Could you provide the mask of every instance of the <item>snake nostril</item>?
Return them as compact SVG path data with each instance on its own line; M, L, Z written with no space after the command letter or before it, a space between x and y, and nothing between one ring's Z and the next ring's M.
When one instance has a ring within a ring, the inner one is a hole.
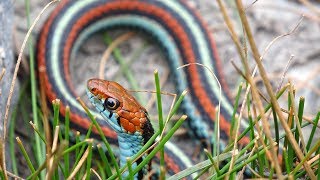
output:
M97 88L92 87L91 86L90 91L94 93L95 92L97 91Z

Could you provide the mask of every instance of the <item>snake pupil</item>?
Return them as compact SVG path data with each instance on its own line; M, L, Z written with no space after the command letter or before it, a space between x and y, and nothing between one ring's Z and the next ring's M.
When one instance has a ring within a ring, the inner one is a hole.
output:
M106 100L104 104L106 108L110 110L114 110L118 108L120 104L119 101L113 98L110 98L106 99Z

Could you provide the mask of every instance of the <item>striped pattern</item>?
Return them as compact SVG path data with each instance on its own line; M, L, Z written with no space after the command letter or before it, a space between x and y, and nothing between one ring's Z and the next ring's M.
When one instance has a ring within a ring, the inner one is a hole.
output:
M219 90L218 85L213 79L209 71L207 71L197 66L190 66L182 71L175 68L187 63L201 63L213 69L223 87L222 97L221 122L221 138L227 141L231 124L226 120L230 119L233 108L228 97L228 89L222 74L222 69L221 64L216 52L215 44L199 15L182 0L176 1L157 1L153 0L143 1L136 1L126 0L120 1L104 0L92 0L70 1L65 1L61 2L54 12L53 12L44 25L39 38L37 55L39 68L45 67L47 69L39 76L44 76L47 95L49 100L60 98L62 103L61 114L65 114L65 106L69 104L71 111L71 119L73 123L82 128L88 129L90 122L82 108L75 98L77 96L71 82L69 67L69 61L74 56L82 42L86 40L92 34L103 30L115 28L127 28L144 32L153 38L160 46L168 59L172 72L176 79L177 90L180 94L184 89L189 89L190 95L184 100L183 107L189 118L188 122L195 136L199 139L208 139L208 133L213 130L213 122L215 118L215 108L218 103ZM174 173L188 166L192 163L188 158L169 149L168 157L169 167ZM110 139L116 139L116 133L109 128L104 120L96 113L98 117L98 121L102 126L104 134ZM176 148L173 144L172 147Z

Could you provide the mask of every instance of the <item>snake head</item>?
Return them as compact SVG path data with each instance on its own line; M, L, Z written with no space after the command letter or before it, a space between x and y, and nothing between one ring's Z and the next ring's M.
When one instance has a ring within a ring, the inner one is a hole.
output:
M87 81L87 94L91 102L105 119L106 119L109 125L118 133L127 133L132 134L137 133L144 134L149 137L144 137L145 140L148 139L152 132L153 135L153 129L147 115L147 112L129 92L116 82L98 79L91 79Z

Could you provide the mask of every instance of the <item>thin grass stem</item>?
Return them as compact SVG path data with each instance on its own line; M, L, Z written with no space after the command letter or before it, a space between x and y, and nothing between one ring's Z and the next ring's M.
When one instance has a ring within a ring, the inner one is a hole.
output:
M19 137L17 137L16 140L21 151L23 156L25 159L27 163L27 165L29 169L31 172L32 173L36 172L35 171L35 169L26 150L25 149L23 144Z
M102 163L104 171L103 172L105 173L102 173L107 175L107 177L113 176L112 175L111 166L106 156L104 151L103 150L100 143L99 145L98 143L97 147L101 160L102 158ZM105 179L107 178L102 178Z
M159 124L159 128L160 132L163 132L164 130L163 113L162 107L161 90L159 76L157 69L156 71L155 69L154 73L154 77L156 92L157 102L158 118ZM160 168L165 169L164 152L164 148L160 149ZM163 171L160 171L160 179L165 179L165 175Z
M315 130L316 132L318 121L319 123L320 116L320 112L318 112L316 118L314 120L315 124L313 126L310 134L309 139L307 143L306 149L308 150L306 151L309 151L311 144L314 138Z
M116 160L114 155L112 151L112 149L105 136L102 131L101 127L100 126L89 110L85 105L83 101L79 98L77 98L77 99L88 115L91 120L98 131L100 136L104 143L106 147L111 158L113 164L114 164L116 171L117 174L119 179L121 180L122 179L119 167Z

